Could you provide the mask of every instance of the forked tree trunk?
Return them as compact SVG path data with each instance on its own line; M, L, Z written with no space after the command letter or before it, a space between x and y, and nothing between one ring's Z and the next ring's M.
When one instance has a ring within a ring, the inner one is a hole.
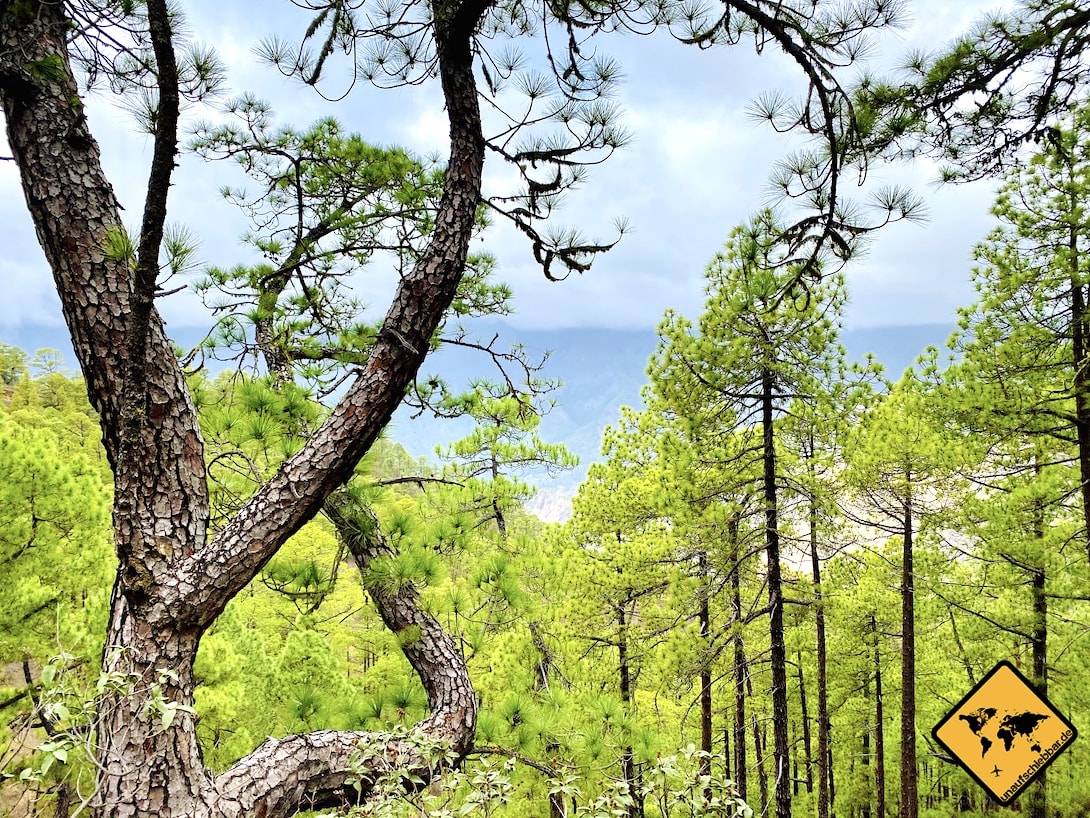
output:
M126 258L107 252L112 235L122 232L118 203L102 170L98 148L89 131L68 58L67 39L74 34L61 2L0 2L0 103L28 207L54 277L77 357L102 426L104 446L115 477L114 535L120 564L112 596L103 668L117 684L99 703L96 811L101 816L278 816L345 803L349 760L361 742L389 742L383 734L328 731L270 741L216 778L203 765L195 733L193 664L201 635L293 533L320 511L330 493L346 482L399 403L457 289L474 227L484 155L470 42L485 2L451 2L434 9L437 63L450 123L451 153L433 234L415 269L403 278L366 364L344 398L305 446L211 539L208 534L209 509L203 445L192 401L153 303L140 301L152 292L162 215L149 205L144 231L137 276ZM419 628L422 635L407 652L430 695L431 714L420 727L464 750L474 729L473 698L465 668L452 644L419 609L411 592L375 597L389 626ZM173 134L159 131L148 198L163 203L175 146ZM162 2L148 2L148 14L166 26ZM418 767L410 747L401 755ZM359 542L358 562L369 554Z

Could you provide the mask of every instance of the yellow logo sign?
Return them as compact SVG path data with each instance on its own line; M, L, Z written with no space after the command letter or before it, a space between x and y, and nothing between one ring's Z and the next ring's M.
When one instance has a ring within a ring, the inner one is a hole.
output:
M1009 805L1078 736L1075 727L1032 687L1028 680L1005 660L987 674L934 728L933 736L959 763L962 767L1002 805Z

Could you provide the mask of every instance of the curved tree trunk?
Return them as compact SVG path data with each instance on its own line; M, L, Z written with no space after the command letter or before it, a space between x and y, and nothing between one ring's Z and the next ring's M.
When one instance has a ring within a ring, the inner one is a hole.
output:
M92 405L99 413L107 455L115 475L114 533L119 563L112 599L103 668L114 676L116 690L100 700L97 729L99 777L95 808L103 816L279 816L345 802L349 758L361 742L388 740L377 733L325 732L270 741L217 778L204 768L195 734L193 664L201 635L293 533L320 511L330 494L346 481L392 415L429 348L428 343L453 298L464 268L479 198L484 149L472 63L471 36L488 3L481 0L440 4L433 9L438 66L450 123L451 153L432 239L414 269L402 279L366 364L344 398L310 440L212 539L208 533L209 508L203 446L192 401L153 302L157 256L176 138L168 125L159 125L137 269L108 252L111 235L122 231L119 207L102 169L98 148L89 130L68 57L67 42L73 31L60 2L0 0L0 103L31 216L52 271ZM420 727L465 749L474 729L473 698L465 668L451 642L419 610L413 593L405 591L375 597L390 627L419 627L423 637L406 650L430 694L431 714ZM171 49L171 35L162 0L147 4L157 50ZM378 545L356 542L356 562L372 558ZM169 73L160 59L161 99L170 98Z
M360 744L382 745L386 752L368 754L397 759L402 771L425 780L433 773L429 761L416 754L411 744L383 733L321 731L311 734L270 740L214 780L215 815L288 815L306 805L307 810L335 807L368 798L371 782L364 780L359 791L344 784L349 762ZM421 680L429 699L430 715L416 727L427 737L447 742L456 754L463 754L472 744L476 722L476 700L466 666L455 644L433 617L421 610L415 588L410 585L393 591L367 588L385 624L394 634L412 633L413 639L403 640L403 651ZM366 576L373 560L392 553L382 535L372 510L345 490L330 497L324 509L353 558L362 576ZM282 773L271 777L270 770Z

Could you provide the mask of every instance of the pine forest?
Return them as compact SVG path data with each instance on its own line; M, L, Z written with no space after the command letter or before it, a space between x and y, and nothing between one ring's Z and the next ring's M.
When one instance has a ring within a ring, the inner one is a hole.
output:
M886 0L633 0L308 0L295 41L269 37L248 60L295 80L309 100L338 97L346 63L355 82L429 93L451 146L442 160L372 143L328 115L292 122L255 96L223 94L224 63L186 27L182 1L0 0L0 97L7 136L2 163L17 172L79 369L56 350L0 346L0 816L434 816L438 818L975 818L1008 810L1036 818L1090 816L1090 195L1090 14L1076 2L1020 0L932 54L912 55L893 80L865 68L866 39L913 6ZM609 95L623 70L601 54L622 33L671 37L694 51L747 46L784 52L804 86L799 97L758 96L753 117L797 141L744 221L724 229L703 271L703 308L662 314L639 401L614 415L563 522L545 522L526 509L540 478L575 468L577 456L539 427L563 403L538 351L473 329L520 303L488 243L499 223L515 230L524 253L549 280L594 274L592 264L629 240L625 224L601 240L549 220L635 137ZM865 186L872 165L930 161L949 185L992 179L991 225L964 266L974 291L945 347L930 347L903 373L848 356L842 343L852 270L893 222L924 220L927 191ZM997 779L1018 754L1041 753L1033 728L1062 714L1081 734L1006 805L966 771L931 731L1003 660L1057 711L1025 721L983 706L954 719ZM173 226L172 172L184 162L223 163L223 197L246 221L243 261L196 262L200 225ZM149 140L143 215L122 217L81 100L92 92L113 98ZM397 408L470 426L426 458L412 456L385 429ZM156 305L183 289L209 316L197 345L181 347ZM424 374L429 354L454 347L475 357L477 374L467 385ZM364 319L364 271L381 265L397 280L386 313Z

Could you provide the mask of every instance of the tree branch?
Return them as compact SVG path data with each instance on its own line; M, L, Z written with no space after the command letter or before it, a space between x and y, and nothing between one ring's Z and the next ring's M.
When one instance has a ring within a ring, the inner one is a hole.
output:
M464 33L454 36L437 19L436 32L440 73L450 122L451 152L432 239L411 272L402 280L363 369L331 415L308 441L221 531L212 544L195 554L180 572L183 585L193 589L185 596L186 618L202 629L210 625L228 600L248 583L287 538L318 512L327 495L345 483L391 417L429 349L429 342L455 295L464 267L475 222L484 157L484 146L469 37L473 25L461 19L453 30ZM485 4L477 2L471 5L483 14Z

